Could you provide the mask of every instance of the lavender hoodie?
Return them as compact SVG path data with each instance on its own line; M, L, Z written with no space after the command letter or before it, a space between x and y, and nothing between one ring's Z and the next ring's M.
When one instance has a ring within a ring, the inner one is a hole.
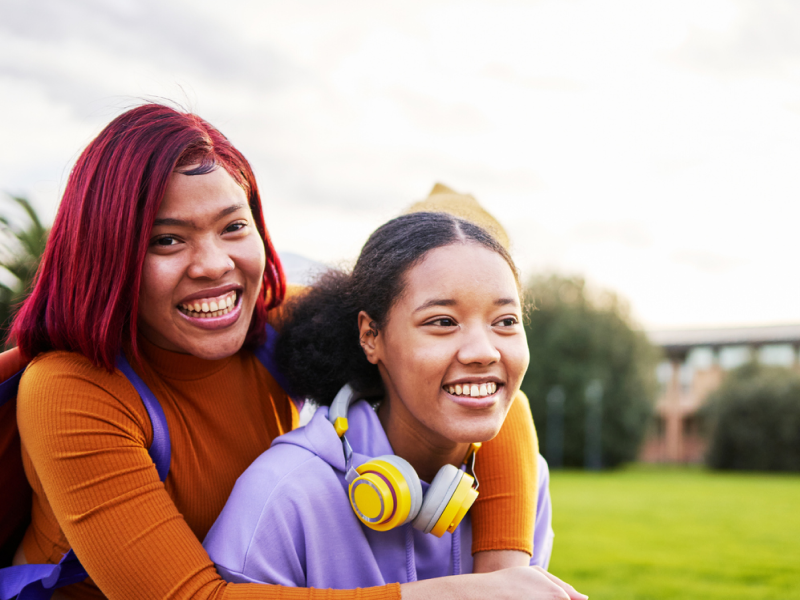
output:
M314 415L308 425L281 436L240 476L226 505L205 539L204 545L222 577L228 581L269 583L287 586L350 589L472 572L471 525L468 514L453 535L446 533L440 538L416 530L409 524L384 532L371 530L360 523L349 504L344 474L345 462L342 444L327 417L327 407L321 407ZM368 403L361 401L350 406L348 439L354 451L353 466L358 466L372 458L393 452L375 412ZM549 475L546 462L539 456L538 499L532 565L547 566L552 548L551 508L548 486ZM423 493L430 487L422 481Z

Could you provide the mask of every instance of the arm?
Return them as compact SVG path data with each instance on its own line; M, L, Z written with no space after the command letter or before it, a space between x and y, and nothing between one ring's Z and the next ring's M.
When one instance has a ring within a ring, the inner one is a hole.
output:
M18 419L28 457L26 468L37 494L40 514L50 511L96 584L108 598L231 598L359 600L399 600L401 587L396 584L359 590L319 590L251 584L229 584L223 581L158 477L147 453L151 434L146 413L128 383L118 375L100 373L83 359L54 372L37 365L28 372L21 388ZM443 597L471 598L476 590L484 590L482 597L537 598L537 587L531 587L529 568L484 576L467 576L420 582L401 588L406 600L439 600ZM34 556L38 544L26 544L28 562L51 562L67 549L56 541L43 551L49 556Z
M343 600L352 598L398 600L400 596L398 585L359 591L328 591L245 584L229 584L222 580L199 542L170 497L171 483L161 484L147 452L151 435L149 420L132 388L121 376L98 371L83 359L59 370L45 369L41 364L33 366L21 385L18 419L25 449L29 457L26 467L44 513L49 510L95 583L108 598L257 598L306 599L321 598ZM49 548L40 549L34 542L25 545L28 562L54 561L66 550L57 531ZM47 556L35 555L38 550Z
M474 572L484 572L512 566L528 565L533 552L532 543L536 511L536 492L538 444L527 398L520 390L515 397L503 426L497 437L482 446L476 462L476 469L481 493L472 509Z
M403 600L426 600L432 598L439 600L485 600L489 597L493 600L585 600L589 597L578 592L571 586L539 567L517 567L491 573L472 574L453 577L445 577L400 585Z

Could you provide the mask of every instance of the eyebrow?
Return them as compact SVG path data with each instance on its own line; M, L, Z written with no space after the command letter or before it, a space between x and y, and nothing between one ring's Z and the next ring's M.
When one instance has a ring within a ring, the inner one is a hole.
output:
M434 306L455 306L458 304L456 300L452 299L430 299L418 307L413 311L415 313ZM500 298L494 301L495 306L517 305L519 303L513 298Z
M153 227L162 226L169 226L188 227L194 229L199 229L196 223L190 220L186 220L173 218L162 218L154 220ZM225 217L246 207L246 204L240 204L242 203L233 205L221 210L215 217L214 222L216 222Z

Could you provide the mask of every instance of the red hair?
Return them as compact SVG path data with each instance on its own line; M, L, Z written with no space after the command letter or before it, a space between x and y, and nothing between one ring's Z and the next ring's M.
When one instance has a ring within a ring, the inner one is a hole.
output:
M245 344L263 342L267 312L281 303L285 294L285 281L280 261L270 241L264 221L260 197L252 169L246 159L218 130L196 115L181 112L160 104L148 104L129 110L112 121L82 152L71 173L30 295L12 322L11 337L28 358L49 350L67 350L82 353L95 364L113 370L116 357L127 337L131 341L134 355L138 357L137 319L142 267L153 224L173 172L180 167L199 165L184 174L202 174L222 166L244 190L266 251L266 268Z

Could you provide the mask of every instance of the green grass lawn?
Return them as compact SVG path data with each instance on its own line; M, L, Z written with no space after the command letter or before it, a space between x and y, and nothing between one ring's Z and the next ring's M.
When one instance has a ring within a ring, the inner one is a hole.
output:
M553 525L556 535L550 571L592 598L627 599L800 599L800 475L735 474L710 472L697 468L636 467L609 473L562 471L551 474L551 490L554 509Z

